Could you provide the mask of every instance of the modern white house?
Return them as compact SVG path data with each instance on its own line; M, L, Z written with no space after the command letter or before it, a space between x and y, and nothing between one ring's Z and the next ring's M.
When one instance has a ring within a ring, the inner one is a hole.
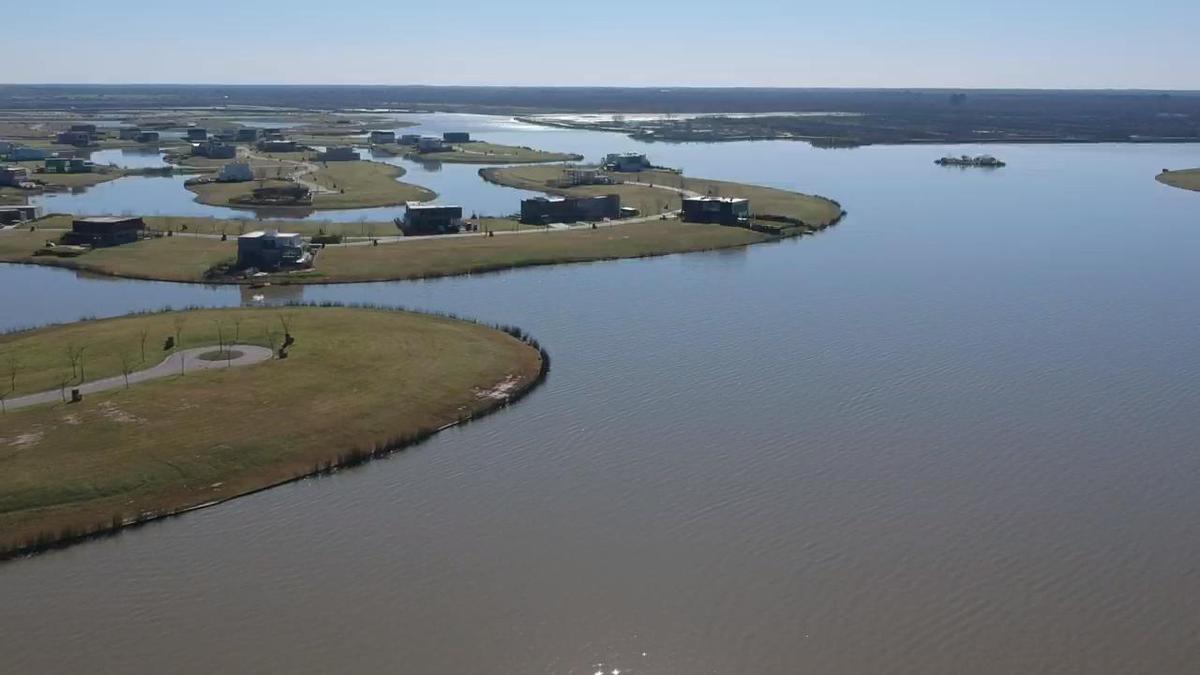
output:
M242 269L250 268L273 269L283 267L304 267L311 264L312 256L307 246L299 233L283 233L273 230L251 232L239 236L237 241L238 247L238 267Z

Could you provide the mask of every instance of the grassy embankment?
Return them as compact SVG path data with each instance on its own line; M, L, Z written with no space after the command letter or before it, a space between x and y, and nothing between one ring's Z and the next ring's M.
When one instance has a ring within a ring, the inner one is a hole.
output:
M82 189L123 177L131 172L110 166L96 166L92 172L59 174L55 173L35 173L35 169L42 168L45 163L40 161L3 163L8 166L24 166L30 170L29 180L46 186L44 190L53 191L61 191ZM30 192L17 188L5 186L0 188L0 194L13 199L24 198Z
M451 319L398 311L340 308L292 307L277 309L224 309L152 314L84 322L0 336L5 391L9 391L9 356L17 358L16 394L58 389L73 367L67 351L84 348L83 370L88 381L122 373L122 356L139 370L162 361L164 339L179 334L183 348L217 345L219 326L225 340L278 348L286 329L296 339L288 358L227 370L193 372L90 395L78 404L47 404L0 415L0 552L79 536L225 499L403 447L447 425L485 413L530 388L543 374L543 355L531 344L498 330ZM140 355L143 330L147 336L145 363Z
M594 229L551 230L491 237L416 238L373 246L329 247L319 253L313 270L275 276L275 283L331 283L410 279L476 273L528 266L641 257L719 249L775 240L779 236L737 227L686 223L670 219L622 224L618 222ZM183 281L217 281L206 277L205 272L235 256L235 242L175 236L88 253L73 259L31 255L45 240L47 233L11 232L0 234L0 260L58 265L117 276ZM803 220L809 226L790 229L788 235L805 234L835 223L842 213L840 206L828 199L762 187L644 173L640 179L668 185L682 181L686 189L752 198L756 212ZM679 194L646 185L625 184L613 186L588 186L558 191L574 194L621 193L624 201L652 214L678 205ZM562 167L523 166L492 173L492 179L531 189L548 189L543 182ZM147 218L148 225L159 230L189 222L189 232L203 232L204 225L233 234L256 227L254 221L219 221L189 218ZM499 229L517 227L512 221L490 220L485 225ZM295 223L296 229L315 227L335 231L333 224ZM353 228L367 228L366 223L342 224L342 233L354 235ZM45 228L56 221L50 217L38 225ZM380 224L381 228L395 234L393 225ZM291 224L271 223L287 231Z
M401 205L408 201L428 201L436 197L436 193L423 187L397 181L406 171L400 167L371 161L351 161L347 162L327 162L315 171L301 176L302 180L318 186L324 190L313 193L312 204L300 208L323 209L350 209ZM268 186L283 187L291 182L271 180L235 183L189 183L187 188L197 194L196 200L206 204L239 208L255 208L251 195L254 188Z
M1185 170L1177 170L1165 171L1156 176L1156 180L1168 186L1194 191L1200 191L1200 169L1187 169Z
M417 160L452 163L483 164L516 164L546 162L577 161L581 160L583 156L572 153L561 153L539 150L523 146L513 146L489 143L481 141L473 141L465 143L453 144L451 151L421 154L413 147L389 144L371 146L376 150Z
M837 221L842 216L842 209L836 202L822 197L766 187L682 176L676 173L661 171L645 171L637 173L609 173L615 180L625 182L614 185L592 185L567 188L555 188L550 184L565 177L565 168L560 165L543 165L484 169L479 172L486 180L511 187L571 196L590 196L616 193L622 197L622 205L638 208L644 215L679 210L682 198L679 193L665 188L676 188L715 196L748 198L754 213L793 218L817 227L826 226Z

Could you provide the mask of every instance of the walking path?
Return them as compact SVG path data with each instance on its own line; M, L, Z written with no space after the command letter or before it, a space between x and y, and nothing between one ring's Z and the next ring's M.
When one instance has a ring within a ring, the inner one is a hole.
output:
M269 360L274 355L271 350L262 346L238 344L227 348L242 354L228 361L224 360L212 361L197 358L203 354L219 351L217 345L183 350L172 354L156 366L129 374L128 381L130 385L140 382L174 376L191 371L246 366ZM55 389L5 400L5 409L9 411L30 406L63 401L63 390ZM66 392L69 397L70 390L77 389L84 395L125 387L126 383L123 374L78 385L67 385Z

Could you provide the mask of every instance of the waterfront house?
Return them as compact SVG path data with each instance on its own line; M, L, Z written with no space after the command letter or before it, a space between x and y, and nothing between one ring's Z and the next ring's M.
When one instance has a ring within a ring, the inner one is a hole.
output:
M96 247L107 247L136 242L145 232L145 222L139 217L106 216L78 218L73 221L71 231L63 235L62 242L66 244L85 245Z
M614 153L606 156L603 166L606 170L622 172L636 172L653 168L646 155L637 153Z
M312 258L307 246L299 233L282 233L272 230L251 232L237 237L237 266L241 269L253 268L264 269L276 269L282 267L302 267L310 265Z
M137 127L121 127L118 132L118 136L120 140L136 140L143 131Z
M682 220L686 222L719 224L726 225L745 225L749 222L750 205L748 199L741 198L703 197L690 197L682 199Z
M581 197L536 197L522 200L520 222L530 224L569 223L581 221L595 221L618 218L621 210L620 196L616 194Z
M154 143L158 142L160 137L159 132L155 131L141 131L135 138L136 141L140 143Z
M217 182L246 182L254 180L254 174L250 164L247 162L232 162L223 166L216 178Z
M40 216L40 207L23 205L21 206L4 206L0 207L0 225L13 225L34 220Z
M236 130L235 139L238 142L254 142L258 140L259 136L259 130L254 128L240 128Z
M424 204L417 202L407 202L404 219L396 219L397 226L408 236L456 233L460 231L462 226L462 206L456 206Z
M295 141L278 139L264 139L257 144L258 150L263 152L278 153L289 153L299 151L299 146Z
M20 184L29 180L29 169L22 166L4 166L0 168L0 186L8 186L12 187L19 186Z
M236 147L232 145L215 140L208 140L198 143L192 144L192 154L196 156L201 156L213 159L231 159L236 157Z
M449 143L466 143L471 141L469 132L446 132L442 134L444 142Z
M93 171L95 166L92 162L79 158L67 158L56 157L52 158L46 158L44 166L44 172L51 174L64 174L89 173Z
M186 130L186 140L195 142L207 140L208 136L207 130L203 128L191 128Z
M319 158L322 161L355 161L359 159L359 156L353 147L347 146L335 146L327 148L325 152L320 153Z
M70 145L78 147L85 147L92 143L92 134L85 131L79 131L71 130L58 133L56 137L56 143L62 145Z
M98 131L96 124L90 123L76 123L69 126L69 131L86 133L90 135L96 135Z
M396 142L396 134L392 131L371 131L369 137L370 143L377 144L392 144Z
M15 147L7 153L7 159L11 161L38 161L46 159L50 153L44 149L25 147Z
M413 146L418 145L421 137L419 134L403 134L398 138L398 143L402 145Z
M440 152L447 151L451 149L441 138L432 136L423 136L418 139L417 147L419 152L424 153Z

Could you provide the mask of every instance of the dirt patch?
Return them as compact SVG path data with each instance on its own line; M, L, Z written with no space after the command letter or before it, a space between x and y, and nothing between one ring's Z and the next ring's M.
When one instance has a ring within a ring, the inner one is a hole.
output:
M118 408L111 402L104 402L99 406L102 414L108 420L119 423L140 423L146 420L126 412Z
M18 435L11 439L7 439L9 445L19 450L24 450L37 445L45 435L42 431L33 431L28 433Z
M476 391L476 397L482 399L486 398L488 399L501 400L511 397L517 390L522 380L520 376L514 375L510 375L502 381L490 389Z

